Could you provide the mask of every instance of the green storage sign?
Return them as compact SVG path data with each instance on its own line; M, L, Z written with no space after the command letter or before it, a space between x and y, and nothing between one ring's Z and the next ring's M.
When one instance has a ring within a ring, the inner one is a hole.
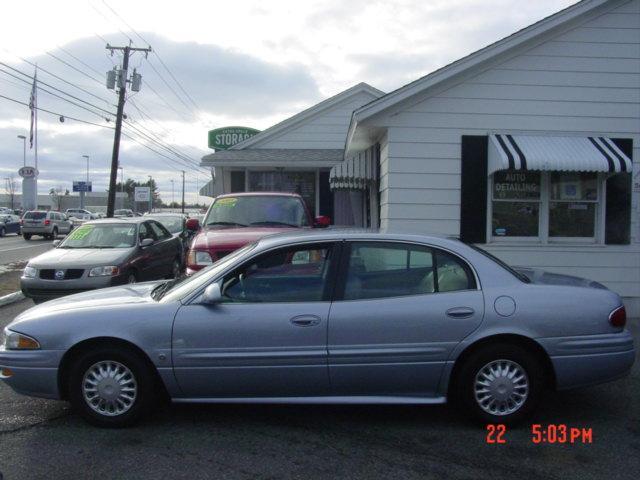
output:
M253 136L261 131L252 128L235 126L231 126L208 131L208 147L219 150L225 150L236 144Z

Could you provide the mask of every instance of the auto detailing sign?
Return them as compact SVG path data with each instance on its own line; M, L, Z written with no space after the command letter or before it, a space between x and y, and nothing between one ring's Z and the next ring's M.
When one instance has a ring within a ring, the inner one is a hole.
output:
M231 126L208 131L208 146L213 149L220 150L224 150L259 133L261 131L248 127Z

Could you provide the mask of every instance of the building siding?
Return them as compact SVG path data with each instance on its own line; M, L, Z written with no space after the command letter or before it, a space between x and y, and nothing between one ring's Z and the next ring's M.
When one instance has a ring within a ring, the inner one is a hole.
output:
M352 113L356 109L378 97L366 92L358 92L344 101L303 122L296 128L291 128L274 138L270 138L253 146L252 148L275 148L298 149L302 148L325 149L340 149L344 148L348 128Z
M387 142L380 184L381 196L382 226L458 236L460 229L460 156L462 135L485 135L492 131L545 135L601 135L633 139L634 170L640 169L640 0L633 0L541 42L511 58L507 58L431 97L409 106L400 106L377 120L378 125L387 127ZM634 193L630 245L613 246L595 245L488 245L487 249L511 264L544 268L553 271L587 277L603 283L628 299L635 314L640 314L640 217L638 193Z

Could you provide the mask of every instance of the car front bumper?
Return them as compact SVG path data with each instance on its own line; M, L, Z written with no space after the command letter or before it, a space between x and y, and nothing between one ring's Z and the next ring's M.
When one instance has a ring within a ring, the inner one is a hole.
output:
M54 399L60 399L58 384L58 367L64 352L55 350L24 350L18 351L6 350L0 346L0 379L16 392L20 394L31 396Z
M636 357L633 336L626 328L623 332L612 334L537 339L549 355L554 368L556 380L556 387L560 390L580 387L608 382L626 376L630 372Z
M21 289L25 297L43 299L51 299L82 292L119 285L126 283L127 278L123 275L111 277L107 276L95 277L88 277L86 274L82 277L77 279L59 280L48 280L37 278L21 277L20 282Z

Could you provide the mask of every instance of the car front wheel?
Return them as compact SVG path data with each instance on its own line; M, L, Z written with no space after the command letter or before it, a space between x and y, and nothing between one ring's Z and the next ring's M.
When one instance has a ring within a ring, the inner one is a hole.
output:
M90 423L97 426L118 428L131 425L137 421L149 410L153 403L153 374L143 359L135 353L123 349L100 348L86 352L76 360L71 370L69 398L74 408Z
M526 349L516 345L495 345L486 346L471 354L462 365L456 382L458 402L466 411L484 423L515 424L525 419L534 411L540 400L545 383L543 369L538 358Z

